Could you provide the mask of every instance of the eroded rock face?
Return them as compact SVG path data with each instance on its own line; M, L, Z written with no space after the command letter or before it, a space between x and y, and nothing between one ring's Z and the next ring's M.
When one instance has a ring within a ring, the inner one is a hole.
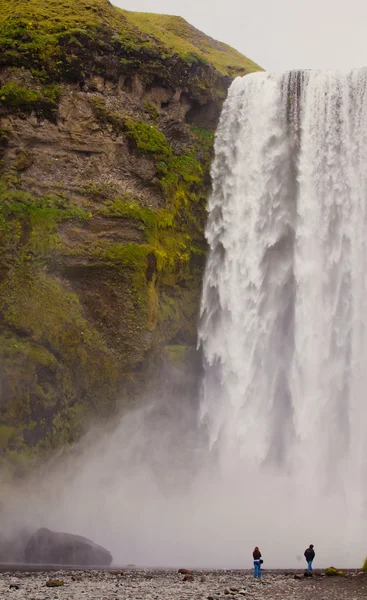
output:
M90 540L81 536L65 533L55 532L45 528L40 528L33 534L25 548L24 557L25 562L31 564L42 564L84 566L109 566L112 561L112 556L109 551Z
M47 0L20 4L13 21L13 0L3 0L0 18L0 48L3 52L0 68L0 341L0 461L14 455L14 471L20 476L31 459L77 441L90 418L107 419L123 404L144 397L145 389L151 389L166 362L173 359L180 373L195 375L200 358L195 354L198 313L206 247L204 233L214 132L231 77L259 68L227 47L205 36L178 18L169 18L169 29L198 48L191 59L167 48L157 29L157 38L136 26L127 12L123 14L105 0L72 3L65 0L66 23L60 28L60 15ZM200 56L202 43L214 52L212 61ZM83 32L76 33L73 18L83 25ZM24 23L38 24L22 35ZM41 32L46 36L48 50L45 55ZM17 38L17 53L11 50L13 37Z

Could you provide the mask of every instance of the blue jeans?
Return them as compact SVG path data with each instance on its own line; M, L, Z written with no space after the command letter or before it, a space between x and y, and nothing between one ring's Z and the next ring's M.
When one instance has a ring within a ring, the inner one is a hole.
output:
M254 561L254 578L261 578L261 565L259 561Z
M307 560L308 568L307 570L310 572L312 571L312 564L313 560L309 560L308 562Z

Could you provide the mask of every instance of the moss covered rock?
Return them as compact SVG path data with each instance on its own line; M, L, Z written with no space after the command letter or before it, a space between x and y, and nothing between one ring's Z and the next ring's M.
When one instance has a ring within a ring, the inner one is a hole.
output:
M232 49L200 33L180 18L130 13L115 8L106 0L33 0L23 1L0 0L0 461L13 464L19 472L30 461L78 438L91 419L107 419L123 402L136 400L162 360L174 370L180 362L186 366L195 362L196 327L206 247L203 234L206 199L210 189L210 171L215 125L231 76L259 68Z
M334 567L330 567L325 570L326 577L327 576L343 576L344 574L344 572L340 570L338 570Z

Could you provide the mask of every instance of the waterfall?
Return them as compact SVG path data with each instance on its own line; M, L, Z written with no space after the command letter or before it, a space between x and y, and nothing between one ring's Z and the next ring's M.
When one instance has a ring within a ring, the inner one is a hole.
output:
M3 487L1 511L2 535L24 522L31 530L40 527L83 534L109 549L118 565L250 568L254 546L260 546L266 568L305 568L304 549L313 542L316 553L315 567L360 567L367 553L367 331L367 69L344 73L292 72L281 75L258 73L234 80L217 131L212 175L213 185L206 233L210 251L204 276L199 334L205 364L198 428L196 404L177 394L157 394L115 419L114 425L93 427L78 445L27 480Z
M209 214L206 231L209 253L203 285L199 338L203 349L205 368L201 416L208 429L211 446L216 452L222 474L234 468L251 475L251 482L282 476L292 500L302 502L302 494L308 495L327 516L332 503L337 505L338 528L349 522L345 535L360 537L366 514L367 486L367 247L367 69L344 72L290 72L278 75L258 73L236 79L230 89L216 136L214 163L212 169L213 189L208 208Z

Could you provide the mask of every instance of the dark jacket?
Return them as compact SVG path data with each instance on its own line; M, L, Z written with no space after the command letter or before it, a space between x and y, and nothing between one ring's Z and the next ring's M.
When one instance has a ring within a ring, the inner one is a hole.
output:
M253 554L253 559L255 560L259 560L261 557L261 552L259 551L254 551Z
M304 555L307 561L311 561L313 560L315 556L315 553L314 549L309 547L305 550Z

